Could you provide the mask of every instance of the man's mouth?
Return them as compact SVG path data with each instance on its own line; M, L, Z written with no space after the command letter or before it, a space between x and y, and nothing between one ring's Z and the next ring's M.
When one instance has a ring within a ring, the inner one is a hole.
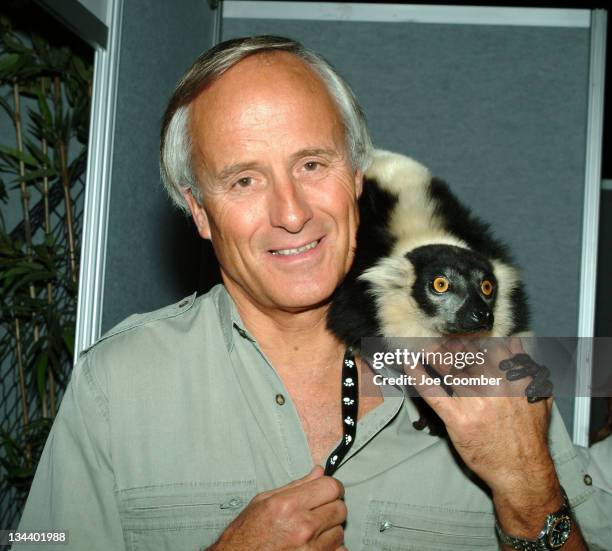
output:
M269 251L274 255L290 256L300 254L316 247L322 239L318 239L300 247L274 250Z

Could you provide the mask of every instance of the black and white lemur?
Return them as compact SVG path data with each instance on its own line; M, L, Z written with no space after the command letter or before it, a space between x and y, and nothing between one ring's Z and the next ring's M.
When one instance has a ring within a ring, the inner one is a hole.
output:
M525 290L505 245L493 237L488 225L476 218L455 196L444 182L432 176L427 168L412 159L399 154L377 150L365 175L362 194L359 201L360 220L354 261L345 279L333 295L327 319L328 327L347 345L359 349L361 337L431 337L472 334L495 337L528 334L529 314ZM416 400L422 418L414 426L422 430L427 425L433 434L441 434L445 430L440 420L422 400Z
M513 264L505 245L493 237L488 225L476 218L453 194L444 182L432 176L427 168L409 157L377 149L365 175L362 194L359 201L360 221L353 264L345 279L333 295L328 315L328 326L345 344L358 347L361 337L421 337L477 333L489 336L509 336L528 332L529 317L526 295L517 269Z

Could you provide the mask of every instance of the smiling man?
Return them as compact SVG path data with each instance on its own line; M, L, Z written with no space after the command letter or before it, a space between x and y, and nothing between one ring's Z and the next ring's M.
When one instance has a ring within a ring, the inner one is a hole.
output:
M202 297L192 297L154 313L128 318L81 356L41 461L20 527L24 530L68 529L70 549L233 550L498 549L497 520L501 537L560 542L565 550L586 549L580 529L603 550L610 526L557 413L546 400L532 405L519 398L461 399L432 395L426 398L446 423L452 443L413 428L419 412L401 392L361 396L356 441L333 477L323 475L322 465L342 436L340 388L344 347L325 327L329 299L351 265L358 219L357 203L371 148L364 117L347 85L321 58L289 39L261 36L223 43L203 54L181 80L169 104L162 129L162 169L167 189L176 203L191 214L202 238L212 240L224 282ZM522 549L559 549L541 542ZM573 519L563 525L556 522L564 514Z
M320 78L303 63L296 64L294 54L282 52L249 57L229 70L191 103L190 132L193 142L192 163L196 179L201 185L197 201L191 188L183 192L201 236L212 241L222 272L224 284L237 305L241 314L275 316L277 312L304 312L299 318L320 319L324 309L312 306L325 303L350 267L358 220L356 200L361 190L361 172L354 170L346 146L340 114Z

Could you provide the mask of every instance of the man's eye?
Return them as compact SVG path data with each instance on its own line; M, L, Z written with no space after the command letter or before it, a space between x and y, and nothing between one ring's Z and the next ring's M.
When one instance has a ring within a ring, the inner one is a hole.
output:
M234 183L234 187L248 187L252 182L252 178L250 177L243 177L238 180Z
M320 165L318 162L314 161L310 161L305 163L304 168L308 171L312 171L316 170L319 166Z

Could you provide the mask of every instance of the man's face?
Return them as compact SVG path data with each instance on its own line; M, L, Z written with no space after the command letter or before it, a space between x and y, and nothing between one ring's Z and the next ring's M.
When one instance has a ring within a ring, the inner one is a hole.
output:
M357 199L361 189L361 174L353 171L346 151L344 131L335 105L321 81L299 58L284 52L251 56L240 62L199 95L191 107L191 129L194 167L202 188L203 206L198 205L190 193L186 195L201 237L211 239L220 265L224 282L232 294L265 309L293 311L311 308L326 301L347 272L351 264L358 221Z

